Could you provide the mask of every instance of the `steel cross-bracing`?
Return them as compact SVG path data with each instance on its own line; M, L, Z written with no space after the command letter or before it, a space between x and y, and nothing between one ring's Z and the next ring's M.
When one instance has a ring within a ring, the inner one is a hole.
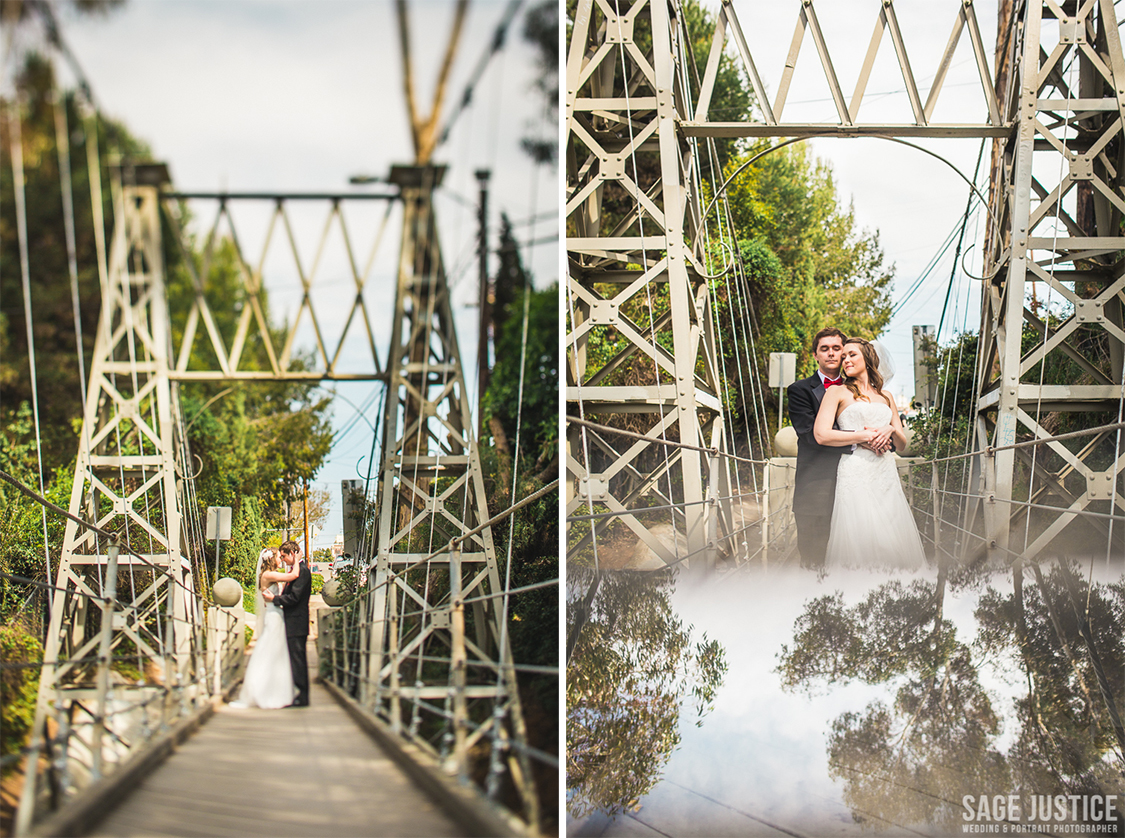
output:
M729 137L992 138L999 147L982 307L976 424L977 462L965 528L983 525L987 550L998 558L1018 550L1036 556L1086 509L1123 510L1118 481L1125 462L1111 432L1101 434L1072 449L1055 440L1042 452L994 450L1024 437L1045 439L1058 412L1085 412L1093 426L1119 420L1122 402L1122 188L1125 65L1111 0L1016 2L996 53L1003 71L998 90L972 0L949 2L950 37L925 90L907 49L894 0L853 3L853 18L867 16L875 24L853 87L838 76L831 46L838 38L821 26L813 0L800 1L785 63L774 69L761 60L762 41L787 34L743 27L754 16L755 2L723 0L717 9L708 60L700 72L684 48L689 36L676 0L579 0L574 16L566 69L568 308L567 414L700 447L721 448L722 424L702 256L707 250L698 192L698 143ZM672 559L631 510L642 499L677 506L689 556L712 543L716 532L701 452L683 449L657 454L643 441L620 447L572 422L568 437L568 515L599 505L618 516L666 562ZM739 62L756 95L756 113L741 122L720 122L710 118L718 70L725 51ZM979 120L948 122L935 118L958 47L967 41L979 92ZM816 122L785 121L786 101L799 62L830 91L833 116ZM888 86L905 88L911 115L893 123L864 117L865 94ZM1080 372L1072 385L1042 384L1038 372L1057 355L1070 359ZM1031 283L1040 283L1053 293L1058 312L1037 309ZM1030 528L1027 503L1013 503L1017 489L1038 507L1050 507ZM880 54L893 53L891 77L872 83ZM589 340L596 329L611 336L591 358ZM1030 351L1021 349L1025 321L1038 337ZM592 535L571 538L572 550L585 549ZM1092 528L1107 534L1107 526L1089 517ZM607 343L620 348L602 358Z
M49 750L51 770L26 782L21 834L45 808L44 796L81 788L127 757L139 723L159 730L217 694L230 674L228 635L242 634L196 585L206 576L191 464L176 393L186 381L382 381L387 389L371 551L359 558L369 566L359 683L345 675L355 697L399 733L467 777L470 751L492 757L491 784L509 780L530 823L537 823L538 811L508 635L503 626L503 587L490 528L484 483L433 210L433 196L444 166L395 166L383 192L350 195L183 193L171 191L163 164L124 164L115 171L115 224L69 513L98 527L100 533L69 521L59 567L34 730L66 726L70 751ZM380 344L367 302L373 265L394 207L401 209L402 229L389 350ZM279 286L265 253L282 254L297 285L295 313L282 329L271 329L269 292ZM288 209L297 202L323 206L325 221L311 263L302 259ZM264 202L268 212L261 258L247 260L233 204ZM194 258L183 205L218 204L201 259ZM164 248L180 248L187 291L174 317L169 310ZM372 236L361 236L343 209L351 201L386 201ZM352 287L341 296L336 281L329 306L320 287L330 231L344 252L333 254L336 280L343 269ZM109 657L135 651L130 661L146 676L138 685L104 683ZM129 691L140 693L141 716L106 711ZM238 277L232 298L216 293L219 275ZM364 262L354 251L353 238L373 241ZM440 730L449 731L449 748L443 747ZM51 743L35 741L35 754Z
M452 305L438 236L433 197L445 171L444 165L394 166L389 179L400 188L403 209L402 234L391 342L387 363L388 393L384 406L382 448L378 481L374 564L369 571L367 633L370 650L359 689L359 700L384 719L392 729L464 774L469 749L491 745L494 766L502 755L531 824L539 821L527 752L507 746L512 737L525 741L524 724L501 605L502 586L489 519L483 475L470 412L471 406L454 326ZM434 742L427 730L449 730L452 717L452 740Z
M115 177L114 199L116 223L102 288L102 303L62 551L57 572L28 765L36 765L41 751L50 754L48 774L29 771L20 804L17 832L25 833L46 796L57 797L98 779L128 754L133 740L144 739L151 725L164 727L186 707L207 697L211 688L204 653L203 624L189 542L183 463L188 461L175 389L170 378L170 326L166 302L159 193L160 167L146 167L156 178L147 184L123 184ZM146 677L136 683L110 680L109 656L121 658ZM69 732L60 739L42 736L51 727ZM102 533L78 526L75 517L94 524Z
M161 200L177 234L174 238L192 283L192 303L185 321L178 325L174 367L169 374L176 381L294 380L301 381L385 380L385 371L380 362L373 322L364 294L390 215L390 205L397 197L396 190L369 194L188 193L164 192ZM279 239L299 282L300 305L281 337L270 330L264 278L267 258L276 250ZM210 273L217 260L217 249L227 241L233 249L243 297L234 334L224 335L217 324L208 295ZM333 230L338 231L351 287L342 295L334 294L330 306L322 305L319 314L311 294ZM389 204L362 268L342 206L346 203L379 201ZM247 259L231 209L233 204L273 204L256 262ZM202 262L195 264L181 217L181 203L192 200L217 204L217 211L208 232ZM311 263L299 253L290 208L297 204L327 205L324 223ZM307 320L316 347L309 356L299 354L297 343L302 326ZM350 358L343 364L348 335L356 335L367 352L360 358ZM340 308L343 300L348 306L340 324ZM324 315L337 330L329 331Z
M647 439L626 441L571 423L567 437L568 515L596 505L615 513L666 564L709 548L717 531L716 511L703 503L710 473L705 474L703 449L726 450L702 239L697 234L700 217L695 156L680 124L690 109L681 56L682 33L667 2L636 2L619 15L608 3L579 0L566 65L568 307L566 393L569 417L619 422ZM653 535L644 517L627 512L646 497L665 505L683 504L675 520L685 539L668 546ZM624 343L610 358L593 358L588 351L592 335L614 332ZM571 554L586 549L602 527L597 525L570 545ZM725 495L729 495L726 468L712 464ZM638 43L651 34L647 55ZM688 445L664 446L666 440Z
M1089 413L1092 427L1122 421L1125 273L1122 219L1125 214L1125 60L1112 0L1061 3L1051 0L1022 4L1015 10L1003 59L1010 69L1001 97L1002 112L1013 127L998 144L998 164L993 174L993 210L1000 222L1000 234L992 236L984 293L977 377L981 387L976 419L977 446L1009 446L1021 438L1041 439L1052 436L1058 414ZM969 516L982 510L990 550L1037 557L1055 542L1078 519L1104 545L1109 537L1109 521L1082 512L1119 513L1125 509L1119 482L1125 461L1114 433L1104 432L1069 446L1055 439L1033 450L1009 448L985 455L980 467L982 499ZM1043 369L1069 365L1074 377L1068 384L1043 383ZM1010 504L1019 492L1036 508Z

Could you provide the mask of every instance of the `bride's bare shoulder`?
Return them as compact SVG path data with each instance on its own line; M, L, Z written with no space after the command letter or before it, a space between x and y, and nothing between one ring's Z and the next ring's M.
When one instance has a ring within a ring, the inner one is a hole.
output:
M823 400L832 404L837 415L850 404L854 402L851 394L845 387L837 386L828 389Z

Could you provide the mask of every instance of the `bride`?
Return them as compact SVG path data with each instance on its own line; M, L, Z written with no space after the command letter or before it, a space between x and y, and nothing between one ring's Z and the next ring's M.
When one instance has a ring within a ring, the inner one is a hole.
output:
M255 634L257 639L247 667L239 697L234 706L271 709L284 707L292 703L296 695L289 655L282 609L278 605L264 602L262 591L267 589L276 596L279 592L281 584L290 582L297 577L298 570L282 572L276 549L262 549L258 562L256 607L258 618Z
M924 553L916 525L902 488L894 458L880 453L889 443L896 450L905 449L907 441L898 413L890 396L883 390L884 380L879 370L880 361L874 345L859 337L844 341L842 360L843 386L828 386L814 425L814 437L822 445L842 446L852 442L856 446L852 454L839 457L836 492L825 566L920 568L924 563Z

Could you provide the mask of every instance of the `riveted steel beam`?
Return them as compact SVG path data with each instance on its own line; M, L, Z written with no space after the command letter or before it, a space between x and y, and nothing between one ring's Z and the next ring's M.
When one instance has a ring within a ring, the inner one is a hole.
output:
M1121 115L1125 106L1125 64L1112 3L1086 2L1066 10L1050 2L1028 2L1012 25L1011 72L1001 105L1014 116L1013 134L1000 143L1000 165L994 173L994 210L1002 226L994 237L988 273L996 277L984 288L979 362L978 445L1006 446L1023 439L1048 438L1056 416L1080 414L1117 418L1123 398L1122 360L1125 337L1122 321L1125 239L1121 234L1124 145ZM998 560L1014 554L1033 559L1083 527L1081 512L1125 512L1121 489L1122 461L1113 438L1104 436L1085 444L1048 440L1031 459L1012 450L998 450L990 460L993 476L983 509L988 548ZM1076 367L1076 380L1067 384L1042 384L1043 371L1066 363ZM1041 505L1032 513L1020 501L1036 497Z
M491 527L467 535L489 520L483 470L470 412L472 403L464 375L432 198L445 170L440 165L395 166L390 178L400 189L403 217L391 339L387 363L388 395L384 406L373 554L362 558L370 567L367 594L366 657L358 699L402 736L464 774L471 749L479 742L505 752L494 761L506 765L530 823L538 823L538 808L527 754L509 742L526 743L526 732L503 615L502 584ZM426 728L440 722L451 727L452 752L446 753L428 737ZM449 698L450 717L444 722L434 708L437 694ZM431 554L456 541L456 548L436 556Z
M128 754L127 717L107 718L110 697L109 655L135 649L131 664L147 675L155 671L165 697L158 704L157 722L169 723L181 710L171 693L189 702L208 693L209 683L201 646L202 624L183 513L182 464L187 461L176 389L170 378L169 332L158 184L128 185L114 179L116 221L93 356L69 506L45 646L29 765L36 765L42 748L55 752L46 772L29 771L20 806L18 831L25 832L39 808L46 785L67 792L108 772ZM43 744L48 719L71 730L69 740ZM113 686L122 701L126 692L154 691L143 681ZM100 534L78 526L75 516L117 536L113 544ZM142 558L121 552L126 546ZM93 724L78 723L88 716Z

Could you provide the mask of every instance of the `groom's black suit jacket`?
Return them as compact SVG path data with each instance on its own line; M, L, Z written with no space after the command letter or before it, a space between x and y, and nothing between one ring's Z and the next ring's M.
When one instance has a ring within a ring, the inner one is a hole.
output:
M309 601L311 590L311 573L306 561L301 559L297 579L287 584L283 592L272 601L282 608L287 637L309 636Z
M787 388L790 421L798 437L798 450L793 505L795 513L808 515L831 516L835 495L837 468L841 454L850 451L850 447L836 447L821 445L815 440L813 429L816 417L825 394L825 387L818 373L795 382Z

